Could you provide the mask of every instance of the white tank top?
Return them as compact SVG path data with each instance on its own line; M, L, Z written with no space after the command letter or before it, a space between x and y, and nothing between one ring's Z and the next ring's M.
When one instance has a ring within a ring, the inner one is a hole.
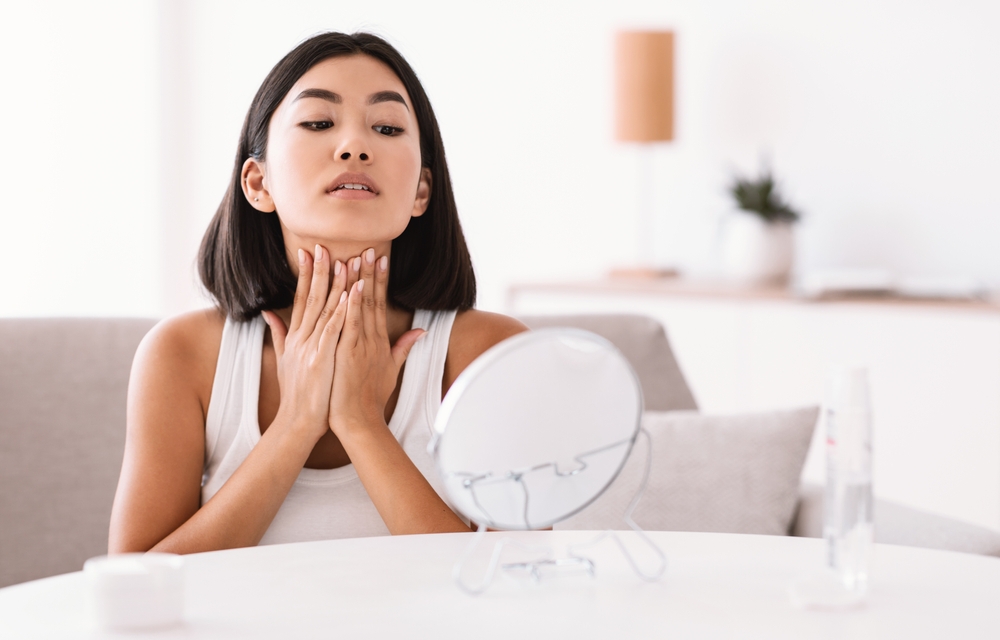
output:
M260 316L246 323L226 319L206 422L206 455L202 488L202 504L207 503L237 469L261 438L258 416L259 391L265 321ZM390 534L352 465L327 470L303 468L259 544L270 544ZM407 454L438 494L442 496L442 484L427 448L441 400L442 378L455 311L436 312L416 310L412 327L428 331L413 347L406 361L398 400L388 426Z

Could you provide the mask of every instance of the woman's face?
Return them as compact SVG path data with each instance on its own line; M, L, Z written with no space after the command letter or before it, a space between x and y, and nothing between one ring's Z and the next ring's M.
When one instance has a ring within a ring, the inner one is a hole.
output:
M244 191L252 204L262 211L277 211L284 232L286 248L291 256L301 247L311 252L316 243L326 246L335 258L347 258L373 246L382 255L387 253L392 240L401 234L412 217L424 214L430 195L430 171L422 168L418 126L409 97L401 81L387 65L363 54L328 59L315 65L300 78L285 97L271 118L265 162L248 159L243 168Z

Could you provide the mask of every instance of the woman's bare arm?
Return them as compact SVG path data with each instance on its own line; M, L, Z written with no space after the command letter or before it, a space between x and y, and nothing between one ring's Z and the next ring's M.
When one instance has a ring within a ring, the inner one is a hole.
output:
M204 459L205 419L224 318L205 311L162 322L147 336L137 352L130 381L125 458L112 515L109 543L110 553L153 550L185 553L256 545L266 531L320 436L326 431L335 349L346 309L340 295L346 286L344 270L336 277L328 298L329 256L322 250L313 273L311 256L303 256L291 325L281 344L278 375L283 398L276 417L242 465L207 504L200 505Z
M199 389L205 381L204 361L210 356L201 352L211 348L211 333L221 335L222 319L210 310L188 314L161 322L143 339L134 358L128 390L126 443L123 464L113 507L109 537L109 552L147 551L189 519L199 509L202 471L204 459L204 413Z

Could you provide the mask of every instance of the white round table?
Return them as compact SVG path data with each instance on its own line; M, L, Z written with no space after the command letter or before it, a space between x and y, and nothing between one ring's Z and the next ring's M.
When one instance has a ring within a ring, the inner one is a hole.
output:
M535 582L499 571L492 585L480 596L465 595L452 581L452 568L472 534L446 534L339 540L252 548L192 555L186 558L186 612L183 626L134 637L177 638L462 638L678 638L1000 638L1000 558L876 544L871 592L865 607L847 612L806 611L792 606L787 592L794 579L822 569L825 551L823 540L749 535L652 532L670 560L667 572L657 583L645 583L636 576L610 540L586 552L596 563L596 576L569 572ZM0 589L0 638L99 638L90 616L87 582L79 572ZM590 541L595 532L549 532L490 533L466 569L470 578L480 577L494 542L508 535L526 544L549 544L562 556L566 544ZM623 537L640 552L637 538L629 532ZM522 555L512 548L503 560L516 560Z

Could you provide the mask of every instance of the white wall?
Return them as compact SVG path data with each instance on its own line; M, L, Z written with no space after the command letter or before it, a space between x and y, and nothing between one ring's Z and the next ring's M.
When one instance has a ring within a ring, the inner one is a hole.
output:
M159 81L156 64L154 3L99 0L86 3L57 2L5 3L0 16L0 186L0 315L149 315L161 312L164 277L160 269L158 167L156 152L161 120L157 97Z
M1000 193L991 183L1000 170L1000 40L1000 11L992 3L963 0L806 2L787 0L727 0L494 3L377 1L341 4L311 0L112 2L101 0L81 9L72 3L19 5L0 28L0 70L8 83L0 106L5 190L0 315L168 313L206 303L198 294L192 267L198 240L225 188L239 128L250 99L269 68L302 38L324 29L372 29L396 43L420 74L441 122L461 213L480 279L482 307L501 310L508 282L587 277L630 261L634 252L634 151L611 141L611 43L616 27L663 26L678 30L678 139L656 151L658 254L695 272L709 270L719 215L728 207L722 192L731 168L753 169L761 153L768 154L792 201L808 214L800 230L800 266L882 266L906 274L965 274L1000 287Z

